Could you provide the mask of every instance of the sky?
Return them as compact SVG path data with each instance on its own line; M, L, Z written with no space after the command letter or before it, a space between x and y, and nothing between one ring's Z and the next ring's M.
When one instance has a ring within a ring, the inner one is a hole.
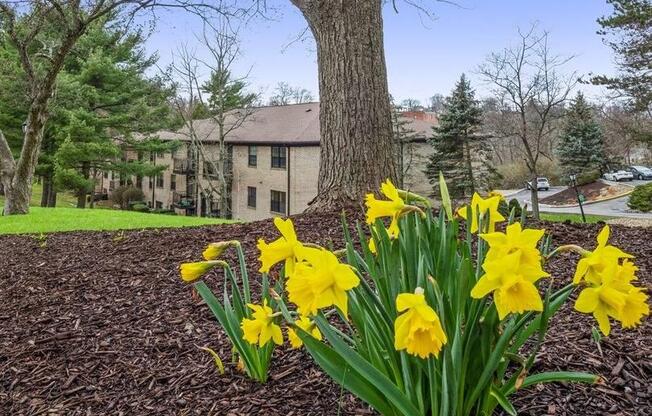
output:
M615 72L612 51L595 32L599 29L596 18L610 14L611 9L604 0L457 0L458 6L433 1L431 9L437 17L433 20L419 15L419 11L398 0L399 14L395 13L391 7L384 7L384 37L390 93L399 101L406 98L415 98L424 103L435 93L448 94L462 73L466 73L480 98L490 95L489 87L476 72L478 67L491 52L498 51L517 42L517 28L528 28L535 22L540 29L548 31L551 49L556 54L575 57L566 66L568 72L610 74ZM277 83L283 81L309 90L318 97L317 65L314 41L309 36L297 42L296 38L307 28L304 18L287 0L275 0L276 9L270 19L258 19L251 22L240 32L242 54L234 67L235 75L248 74L251 89L269 98ZM155 31L148 40L147 49L150 53L158 53L160 67L169 64L176 49L184 43L196 49L199 55L205 54L194 35L202 32L201 22L198 18L179 11L161 13ZM590 98L599 99L603 92L599 87L579 86Z

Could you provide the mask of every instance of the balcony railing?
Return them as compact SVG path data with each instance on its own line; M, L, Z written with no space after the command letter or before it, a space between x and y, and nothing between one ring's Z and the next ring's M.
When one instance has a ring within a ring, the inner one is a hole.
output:
M173 173L178 174L191 174L196 172L196 164L194 160L186 159L182 159L174 158L173 161Z

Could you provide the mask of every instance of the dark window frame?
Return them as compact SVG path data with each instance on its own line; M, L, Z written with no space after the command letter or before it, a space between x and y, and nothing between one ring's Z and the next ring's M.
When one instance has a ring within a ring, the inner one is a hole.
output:
M286 214L287 210L287 197L286 192L282 191L270 190L270 211L274 213L282 214ZM279 197L275 199L275 195Z
M161 174L156 176L156 180L155 180L157 189L158 188L164 188L164 176Z
M172 191L176 190L176 176L175 174L171 174L170 179L170 188Z
M271 168L276 169L287 169L287 146L271 146Z
M251 167L257 167L257 146L255 145L249 145L248 148L248 166Z
M247 189L247 207L250 208L256 208L257 206L257 188L248 186Z

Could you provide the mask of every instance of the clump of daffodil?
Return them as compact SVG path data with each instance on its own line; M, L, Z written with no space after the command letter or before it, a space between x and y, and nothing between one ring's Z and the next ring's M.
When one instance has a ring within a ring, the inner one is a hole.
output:
M397 351L404 350L408 353L425 359L431 355L438 356L443 346L447 343L447 339L438 316L434 309L427 304L422 288L417 288L414 293L400 293L396 299L396 308L398 312L403 312L396 319L394 325L395 332L394 337L394 346Z
M488 232L493 232L495 229L495 224L506 220L499 212L498 209L502 196L494 195L484 199L477 193L474 193L470 204L472 217L470 228L471 233L476 233L478 230L478 218L488 213L488 220L489 224L488 228ZM457 214L468 222L470 218L467 218L467 206L463 206L457 210Z
M289 300L297 305L299 312L304 315L315 315L319 309L331 306L337 306L346 317L348 310L348 300L347 291L359 285L359 278L349 265L341 263L335 254L323 248L302 247L297 250L297 257L300 261L295 267L286 284Z
M232 240L230 241L223 241L209 244L202 254L205 260L214 260L221 256L226 249L240 245L240 242L236 240Z
M267 243L262 239L258 240L257 246L260 251L260 258L261 266L259 270L262 273L268 273L273 266L281 261L285 261L285 272L286 276L291 275L294 267L296 255L296 250L303 245L298 241L293 223L290 219L283 220L277 217L274 220L274 224L281 234L281 237L271 243Z
M183 281L188 282L192 282L200 278L213 268L219 265L224 267L227 265L225 262L217 260L210 261L195 262L185 263L180 264L180 273Z
M541 263L541 254L537 246L546 231L534 229L523 229L520 223L517 222L506 227L506 233L495 232L478 235L488 243L490 248L486 256L485 261L492 261L517 252L521 253L520 262L526 264L537 265Z
M419 208L415 206L406 204L406 198L410 198L429 207L429 201L418 195L405 191L397 189L388 178L381 186L380 192L389 200L377 200L374 194L367 194L365 198L365 204L367 208L366 217L367 224L373 224L378 218L391 218L390 224L386 231L390 238L394 239L398 237L399 233L398 221L401 215L411 212L422 212ZM370 251L375 254L376 252L375 243L371 237L368 244Z
M381 193L390 200L379 200L371 193L366 195L365 199L365 203L367 207L366 218L367 224L372 224L379 218L390 217L391 219L390 229L398 227L397 223L400 215L406 205L404 200L399 194L398 190L388 178L384 183L381 184Z
M318 328L312 320L306 316L302 316L295 321L295 325L303 330L309 334L316 339L322 341L322 335ZM297 349L301 348L303 346L303 342L296 332L295 328L288 328L288 339L292 348Z
M246 304L253 312L253 319L244 318L241 322L241 328L243 332L243 339L251 344L258 344L261 348L271 340L278 345L283 344L283 337L280 326L274 323L274 315L273 311L267 304L266 298L262 305Z
M607 265L591 279L586 281L588 287L582 290L575 304L575 309L580 312L593 315L597 322L602 333L608 336L611 329L610 318L620 322L623 328L631 328L639 325L643 317L649 315L649 306L647 302L648 297L642 288L634 286L631 282L637 279L635 274L638 269L633 263L627 260L620 264L617 258L612 258L611 263Z
M616 247L607 244L610 233L609 225L605 225L597 237L598 246L592 251L583 251L582 256L577 265L573 280L573 284L579 284L583 279L587 282L593 284L600 284L601 274L607 267L620 259L634 257Z
M543 305L541 297L535 284L539 279L549 276L541 267L540 263L528 263L521 260L523 255L520 251L516 251L511 254L501 256L483 263L484 274L478 281L471 291L471 297L480 299L492 292L498 315L501 320L510 313L522 313L526 311L543 311Z

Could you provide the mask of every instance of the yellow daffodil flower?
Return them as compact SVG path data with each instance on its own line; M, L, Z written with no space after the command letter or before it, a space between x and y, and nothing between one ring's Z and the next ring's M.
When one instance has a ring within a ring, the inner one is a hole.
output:
M478 193L474 193L470 204L472 216L471 223L471 233L476 233L478 230L478 216L484 215L488 212L489 217L488 219L489 223L488 232L495 232L495 224L499 222L505 221L505 218L499 213L498 208L501 198L500 196L493 196L483 199ZM458 209L457 214L468 222L467 213L467 206L464 206Z
M603 270L615 261L622 258L632 258L633 256L624 252L616 247L607 244L610 233L610 228L606 224L597 237L598 246L591 252L586 252L579 261L573 279L573 283L578 284L583 279L592 284L597 285L601 284L600 275Z
M334 306L338 307L346 317L348 310L348 302L347 291L359 285L359 278L350 266L339 262L335 254L327 250L308 247L297 248L297 257L301 262L296 264L294 271L286 283L289 300L296 304L302 315L315 315L320 308Z
M506 227L506 233L496 232L478 235L489 244L490 248L486 257L486 261L491 261L512 253L521 252L520 262L535 265L541 263L541 254L537 247L539 241L544 235L545 230L523 229L520 223L515 223Z
M366 220L367 224L372 224L379 218L388 217L392 218L391 223L389 228L398 234L398 219L405 205L405 201L399 194L398 190L388 178L381 186L381 193L386 196L389 200L377 200L373 194L367 194L365 198L365 203L367 207Z
M259 270L262 273L268 273L273 266L281 261L285 261L285 270L286 276L290 275L294 267L295 259L295 250L302 245L297 239L296 233L292 221L289 219L284 220L277 217L274 220L274 224L281 233L281 237L271 243L267 243L262 239L258 240L257 246L260 251L260 258L261 266Z
M235 240L231 241L223 241L215 243L210 243L207 247L202 254L205 260L214 260L221 256L224 251L230 247L235 246L240 244L238 241Z
M295 321L295 324L313 337L318 340L322 340L322 334L314 323L307 316L302 316L301 318ZM288 339L290 343L292 348L297 349L301 348L303 346L303 342L296 332L295 328L288 328Z
M543 305L541 297L535 284L539 279L550 275L541 269L541 264L529 264L521 262L521 252L515 252L490 261L486 261L482 266L485 273L478 281L470 293L473 298L479 299L493 292L494 302L501 320L510 313L522 313L526 311L543 311Z
M447 338L443 330L441 323L437 314L426 302L425 296L422 288L417 288L414 293L402 293L397 296L396 303L397 312L404 312L396 318L394 325L395 333L394 346L397 351L404 350L409 354L421 357L425 359L432 355L438 357L440 351L447 342Z
M631 262L626 261L620 266L617 259L613 259L612 263L604 268L593 281L599 281L599 284L594 284L581 291L575 304L575 309L580 312L593 314L602 333L607 336L610 334L611 326L609 318L620 321L623 328L629 328L637 326L641 321L643 317L649 315L649 306L647 302L648 297L641 288L633 286L630 282L637 279L634 274L637 269Z
M241 327L243 334L243 339L251 344L258 344L261 348L271 340L278 345L283 344L283 338L281 328L273 322L273 310L267 304L267 300L264 300L263 305L246 304L253 312L253 319L242 318Z
M200 278L209 271L213 268L218 265L225 265L224 261L204 261L198 262L184 263L180 265L180 273L183 281L188 283Z
M632 328L638 326L641 322L643 317L649 315L650 311L649 305L647 301L648 297L642 288L631 286L626 295L625 303L618 319L620 321L623 328Z

